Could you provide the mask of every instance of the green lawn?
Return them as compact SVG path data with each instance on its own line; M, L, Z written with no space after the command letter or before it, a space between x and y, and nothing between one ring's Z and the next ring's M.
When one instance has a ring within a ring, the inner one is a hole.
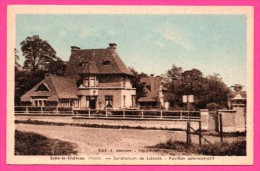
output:
M76 145L69 142L61 141L57 139L50 139L44 136L37 134L29 132L23 132L15 130L15 155L75 155L77 154Z
M224 143L205 144L200 147L198 144L194 144L188 145L184 142L178 141L168 140L168 141L164 143L160 143L152 147L153 148L162 149L166 149L180 151L187 153L193 154L197 154L215 156L246 156L246 141L235 141L231 143L224 142Z

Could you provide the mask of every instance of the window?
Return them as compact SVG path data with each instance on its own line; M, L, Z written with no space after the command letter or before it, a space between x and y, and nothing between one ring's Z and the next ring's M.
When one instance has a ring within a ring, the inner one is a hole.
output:
M132 106L136 106L136 96L134 95L133 94L131 99L132 101Z
M123 95L123 104L125 108L126 97L127 96Z
M91 87L95 87L95 77L90 77L90 82L89 86Z
M74 107L77 108L79 107L79 100L74 100Z
M88 87L96 87L97 85L97 81L96 76L86 76L83 81L83 86Z
M46 100L40 99L36 99L38 100L34 100L34 106L46 106L47 104Z
M78 65L81 66L87 66L87 63L86 62L82 62Z
M109 57L107 57L103 60L102 64L105 65L109 65L110 64L110 60Z
M106 107L112 108L113 106L113 96L109 95L105 96L105 103Z
M84 80L84 81L83 83L85 87L89 87L89 77L85 77Z

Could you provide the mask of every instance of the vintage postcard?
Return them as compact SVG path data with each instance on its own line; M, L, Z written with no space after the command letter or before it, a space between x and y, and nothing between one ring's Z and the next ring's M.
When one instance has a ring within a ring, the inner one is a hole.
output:
M7 11L7 160L7 164L52 164L95 165L253 165L254 115L253 111L254 31L254 8L249 6L87 6L9 5Z

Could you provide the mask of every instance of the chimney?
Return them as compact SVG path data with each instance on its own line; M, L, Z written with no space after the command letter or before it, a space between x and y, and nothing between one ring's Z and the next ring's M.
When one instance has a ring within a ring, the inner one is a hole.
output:
M240 84L235 84L234 86L234 90L237 91L241 91L243 86Z
M80 48L76 46L71 46L71 52L76 52L74 51L80 50Z
M109 48L112 49L116 49L117 44L115 43L109 43Z

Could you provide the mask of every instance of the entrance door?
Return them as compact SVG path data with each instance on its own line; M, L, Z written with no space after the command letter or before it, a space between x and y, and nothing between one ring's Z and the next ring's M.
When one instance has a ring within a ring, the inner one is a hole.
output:
M96 99L90 99L89 104L90 109L96 109Z

